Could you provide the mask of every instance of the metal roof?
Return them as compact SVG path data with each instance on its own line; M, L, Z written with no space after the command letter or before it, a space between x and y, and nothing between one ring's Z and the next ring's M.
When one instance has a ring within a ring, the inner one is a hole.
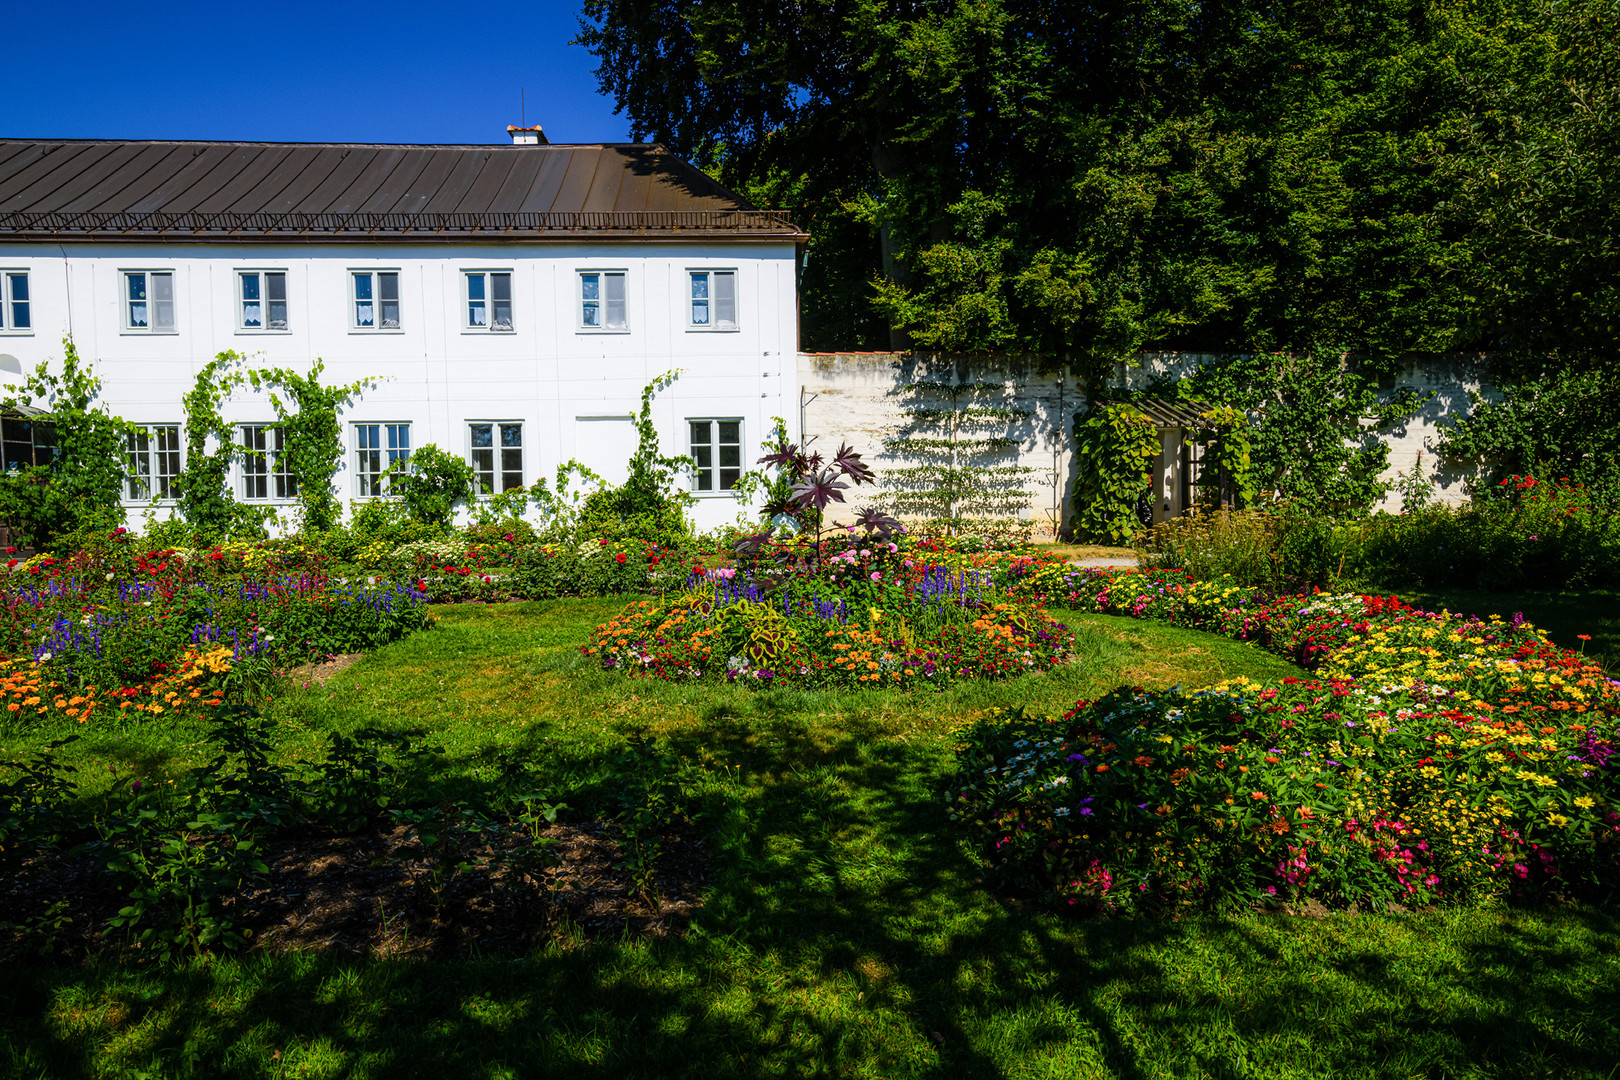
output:
M307 241L387 241L643 239L805 240L783 211L758 210L658 144L581 144L464 146L0 139L0 239Z

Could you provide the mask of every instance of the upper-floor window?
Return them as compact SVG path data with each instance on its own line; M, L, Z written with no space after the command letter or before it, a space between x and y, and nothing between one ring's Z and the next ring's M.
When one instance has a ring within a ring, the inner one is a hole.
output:
M357 462L356 472L359 496L370 497L393 494L393 482L390 476L406 466L410 452L410 424L404 423L355 423Z
M524 487L522 423L518 422L474 422L469 424L469 437L471 460L478 495L487 495Z
M401 328L400 311L399 271L386 270L376 271L351 271L353 329L360 330L397 330Z
M694 463L694 490L701 492L728 491L736 485L741 475L741 421L737 419L689 419L689 450Z
M509 331L513 330L512 275L509 271L466 271L464 275L465 307L465 329L472 330Z
M239 328L249 330L284 331L288 329L287 276L286 271L238 271L238 303Z
M694 329L737 330L736 275L735 270L689 270L689 326Z
M252 500L275 499L282 500L296 498L298 493L297 476L290 471L285 451L284 430L279 426L267 424L244 424L239 427L240 441L243 451L243 498Z
M176 424L158 424L138 427L126 433L125 468L128 500L141 502L174 499L174 486L181 469L180 425Z
M625 295L625 271L579 271L580 328L590 330L628 331Z
M0 270L0 332L25 333L32 331L31 308L28 274L25 270Z
M171 333L176 331L173 273L169 271L124 271L122 275L124 283L124 330L136 332Z

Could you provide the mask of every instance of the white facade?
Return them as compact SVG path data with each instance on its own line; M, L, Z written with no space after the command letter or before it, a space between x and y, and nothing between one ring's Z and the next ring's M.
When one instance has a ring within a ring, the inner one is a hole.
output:
M644 385L673 368L681 376L653 400L664 454L689 453L690 420L739 421L740 467L749 468L777 415L797 427L796 261L793 241L644 242L273 243L0 243L0 273L26 271L29 329L13 330L9 312L0 330L0 378L12 384L42 361L59 361L66 334L104 380L104 399L114 413L141 425L183 424L182 399L202 366L227 349L247 355L249 366L307 369L324 360L323 384L381 380L341 415L348 447L334 489L345 504L362 496L360 424L406 425L411 449L430 443L472 459L471 423L520 424L522 483L528 486L574 457L610 481L621 480L636 440L631 420ZM241 276L244 271L285 273L286 330L244 327ZM512 329L508 331L468 325L468 271L510 273ZM692 272L735 271L736 327L721 329L693 325ZM359 271L398 272L398 329L357 326L354 274ZM624 329L585 326L581 272L623 272ZM171 273L174 330L157 330L156 279L148 279L147 329L131 325L128 272ZM701 529L729 522L746 508L727 491L699 492L693 518ZM265 396L246 388L233 394L225 415L236 423L273 423L276 414ZM166 503L127 499L132 518ZM238 475L236 497L251 495ZM269 505L292 505L269 494Z

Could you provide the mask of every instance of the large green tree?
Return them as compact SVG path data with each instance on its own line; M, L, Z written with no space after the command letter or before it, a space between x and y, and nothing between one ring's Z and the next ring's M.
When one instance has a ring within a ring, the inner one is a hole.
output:
M1616 272L1620 0L794 0L585 0L580 39L599 59L598 79L629 116L634 136L661 140L756 200L789 209L812 235L802 291L807 349L906 345L945 351L1021 351L1075 363L1101 383L1113 361L1147 347L1228 353L1348 354L1375 368L1403 354L1472 350L1492 355L1512 402L1456 436L1455 453L1487 453L1497 471L1543 457L1596 469L1603 430L1620 431L1613 409L1620 305Z

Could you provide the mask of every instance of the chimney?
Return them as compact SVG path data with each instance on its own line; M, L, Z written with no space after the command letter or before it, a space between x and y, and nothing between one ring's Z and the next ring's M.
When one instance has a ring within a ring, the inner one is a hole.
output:
M529 127L518 127L509 125L507 129L514 145L549 145L549 141L545 135L540 125Z

